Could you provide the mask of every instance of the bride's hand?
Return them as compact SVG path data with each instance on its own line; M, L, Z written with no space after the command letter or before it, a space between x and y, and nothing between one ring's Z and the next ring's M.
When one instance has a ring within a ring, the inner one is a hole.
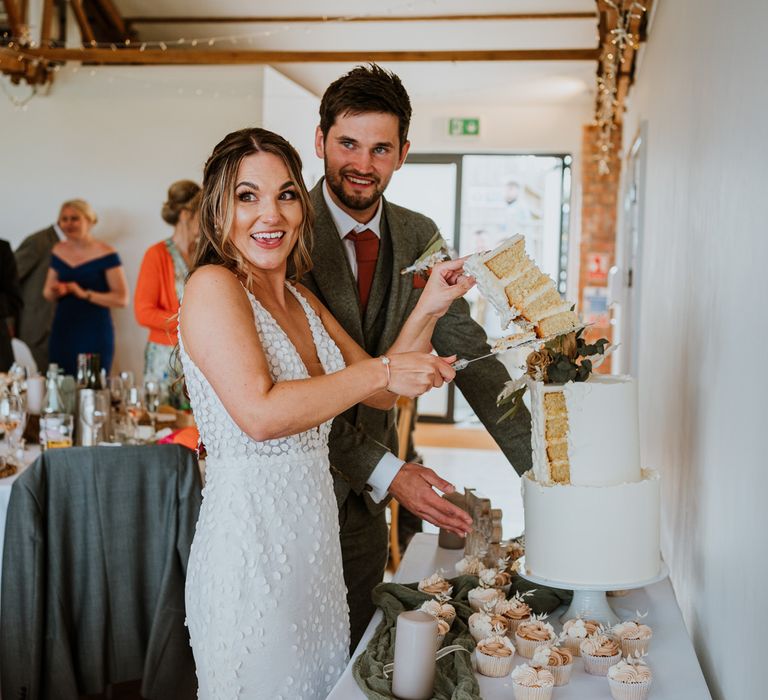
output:
M430 354L418 352L390 354L389 381L387 389L393 393L412 398L418 397L430 389L442 386L444 382L452 380L457 372L449 365L456 360L456 356L443 358Z
M475 279L464 274L462 270L466 257L438 263L433 267L429 279L422 293L417 306L426 315L441 317L446 313L452 302L462 296L475 285Z

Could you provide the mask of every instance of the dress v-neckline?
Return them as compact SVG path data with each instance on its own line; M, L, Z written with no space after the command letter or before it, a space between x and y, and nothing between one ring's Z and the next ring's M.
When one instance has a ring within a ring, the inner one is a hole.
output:
M319 329L316 330L314 321L321 325L322 323L317 315L303 296L291 283L286 280L284 284L298 301L302 309L307 320L319 363L323 370L323 375L317 375L322 376L328 374L328 369L323 360L319 347L319 333ZM243 285L247 295L254 301L267 317L282 334L295 354L307 378L313 378L298 350L288 334L271 313L259 300L254 294Z

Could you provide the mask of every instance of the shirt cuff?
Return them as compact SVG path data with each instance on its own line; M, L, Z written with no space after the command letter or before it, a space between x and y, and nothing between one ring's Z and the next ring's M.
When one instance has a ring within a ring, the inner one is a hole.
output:
M370 475L367 482L371 489L369 495L375 503L379 503L387 497L389 488L394 478L405 463L396 457L391 453L387 452L382 457L379 462Z

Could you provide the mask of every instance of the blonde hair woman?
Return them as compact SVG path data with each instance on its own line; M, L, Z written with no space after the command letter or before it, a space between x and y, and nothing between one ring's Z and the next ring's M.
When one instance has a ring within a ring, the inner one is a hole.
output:
M120 258L113 248L92 235L91 230L98 220L93 208L83 199L73 199L62 204L57 223L64 233L66 239L55 244L51 253L51 262L42 294L47 300L57 302L49 343L49 360L59 364L67 374L75 374L77 370L77 354L82 353L99 353L102 367L109 373L114 355L114 332L110 309L127 306L129 296L128 286Z
M312 212L297 153L282 137L262 129L246 129L230 134L216 146L205 167L200 221L202 237L180 311L179 340L185 378L196 421L207 450L205 492L189 559L186 582L186 615L196 664L200 700L240 696L254 700L287 697L309 700L325 698L344 669L348 654L349 624L339 536L339 519L328 457L328 439L332 418L359 402L372 409L389 409L399 394L415 396L454 377L449 361L429 354L429 342L435 323L472 284L460 275L462 260L437 266L399 337L385 355L372 358L348 335L327 309L298 280L311 265ZM456 522L456 531L467 530L467 522ZM289 263L294 273L287 281Z
M170 402L177 408L187 408L186 401L178 381L179 370L174 351L177 341L177 315L190 265L197 241L199 230L198 216L200 186L191 180L179 180L169 187L166 201L163 205L161 215L164 221L173 227L173 235L150 247L145 253L140 269L134 296L134 312L139 324L149 329L149 336L145 351L144 374L168 385Z

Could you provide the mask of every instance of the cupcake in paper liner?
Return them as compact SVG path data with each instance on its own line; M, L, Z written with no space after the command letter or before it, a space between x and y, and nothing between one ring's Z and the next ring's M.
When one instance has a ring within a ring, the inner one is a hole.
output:
M513 638L518 626L521 622L530 620L532 615L532 611L530 607L524 600L525 594L521 595L518 591L514 597L508 600L501 600L497 602L494 612L503 615L508 622L508 635Z
M423 593L434 596L441 595L445 595L450 596L453 589L452 585L439 573L434 573L434 574L420 581L418 585L418 590Z
M545 668L551 672L554 678L554 686L564 686L569 682L573 667L573 656L569 650L555 646L544 645L537 647L531 661L532 666Z
M448 625L450 629L456 617L456 611L453 605L446 602L441 602L439 595L437 599L425 601L420 607L419 610L427 613L440 620L444 620Z
M619 623L612 628L611 633L619 639L621 646L621 652L624 657L628 656L633 657L647 653L653 633L650 627L635 620L628 621Z
M533 615L530 620L522 622L519 624L515 633L515 645L519 654L531 660L538 646L551 645L558 639L551 624L544 621L544 616L540 617Z
M436 649L440 649L444 641L446 635L449 631L450 627L449 623L445 620L441 618L437 618L437 630L436 645Z
M580 646L580 650L586 672L593 675L606 676L609 668L617 663L622 659L620 645L617 639L602 633L598 633L582 641Z
M496 602L505 598L504 593L499 589L480 586L472 589L468 593L468 601L472 610L476 612L483 611L487 605L495 605Z
M475 556L467 555L458 562L456 563L455 568L456 572L460 575L469 575L478 576L483 567L483 563L481 559Z
M580 656L580 645L583 640L599 631L601 627L600 622L593 620L587 620L580 618L573 618L565 622L560 637L562 645L570 651L575 656Z
M511 574L504 569L490 568L483 568L478 575L481 587L494 588L503 591L505 599L509 592L511 587L512 578Z
M504 635L492 635L479 641L475 651L478 672L488 677L503 677L509 675L512 668L513 659L515 652L515 648L511 641Z
M649 695L652 682L652 674L650 669L641 658L622 660L609 668L607 675L611 694L614 700L645 700Z
M495 613L482 611L473 613L468 620L468 625L469 631L474 640L477 642L494 634L501 635L506 635L508 630L508 623L504 617Z
M515 700L549 700L552 696L554 685L554 678L551 672L545 668L537 668L525 663L518 666L512 671L511 676Z

